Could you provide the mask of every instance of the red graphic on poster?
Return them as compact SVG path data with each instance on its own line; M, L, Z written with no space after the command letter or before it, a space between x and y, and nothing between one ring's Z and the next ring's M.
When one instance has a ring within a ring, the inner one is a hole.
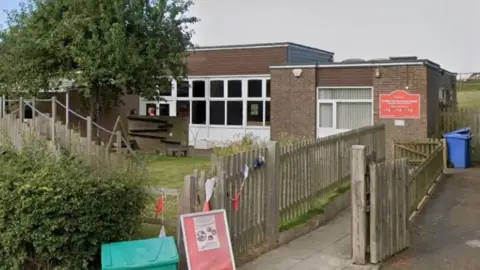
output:
M388 94L380 94L379 99L379 118L396 119L420 119L420 94L411 94L403 90L396 90Z
M189 270L236 270L235 266L226 217L224 209L181 215L181 223L188 267Z

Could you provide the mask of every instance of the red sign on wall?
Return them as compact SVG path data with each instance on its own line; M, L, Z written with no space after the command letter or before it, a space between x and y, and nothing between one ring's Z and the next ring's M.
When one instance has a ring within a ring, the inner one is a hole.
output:
M379 118L390 119L420 119L420 94L411 94L403 90L396 90L388 94L380 94L379 99Z
M186 257L189 270L236 270L235 266L226 217L225 209L180 215L186 253Z

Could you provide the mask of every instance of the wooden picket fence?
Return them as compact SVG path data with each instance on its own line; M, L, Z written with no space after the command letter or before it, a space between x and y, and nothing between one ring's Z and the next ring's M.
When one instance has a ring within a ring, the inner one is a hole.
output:
M333 192L335 188L347 183L350 176L350 161L352 144L366 144L369 150L376 153L376 161L381 161L385 159L385 125L377 125L362 128L324 138L310 140L291 145L282 146L276 142L270 141L266 147L222 157L213 157L214 166L212 170L197 172L185 177L185 186L182 192L182 213L200 211L205 197L204 183L207 178L216 177L216 182L212 206L217 209L225 209L227 216L234 254L241 255L259 246L275 247L282 226L293 223L315 210L321 200ZM246 164L249 168L248 178L244 181L243 168ZM239 194L239 208L235 211L233 200Z
M363 146L355 146L352 162L353 166L352 171L352 219L353 228L352 232L353 262L359 264L364 264L368 262L377 263L407 248L410 242L410 237L407 224L425 202L427 197L431 195L434 186L442 174L445 167L444 143L436 143L436 147L430 153L414 170L409 170L408 157L401 157L394 160L377 163L368 163ZM424 152L416 151L415 155L423 157ZM429 152L432 148L425 147ZM412 152L406 151L407 155Z
M458 129L467 127L471 129L472 141L471 139L472 155L472 162L480 162L480 108L443 108L437 118L434 134L433 133L434 137L438 138L442 138L445 133L451 132Z

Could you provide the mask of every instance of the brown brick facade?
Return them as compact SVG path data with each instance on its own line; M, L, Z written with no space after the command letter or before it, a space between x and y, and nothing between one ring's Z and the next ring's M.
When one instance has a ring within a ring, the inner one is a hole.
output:
M380 77L375 79L375 74L371 74L374 78L373 85L375 93L374 100L374 123L385 123L386 141L386 154L388 159L393 153L393 142L398 141L410 141L418 139L423 139L427 137L427 79L425 66L393 66L389 67L379 67ZM420 94L420 119L404 119L404 126L394 126L395 119L383 119L379 118L379 95L383 93L386 94L396 90L405 90L408 85L408 93Z
M314 138L316 134L316 86L325 86L339 87L346 86L372 86L374 90L374 123L385 123L386 129L387 157L391 157L394 141L405 141L425 138L431 133L428 122L436 121L435 111L428 108L438 108L438 88L446 83L450 83L453 75L433 76L427 76L429 67L422 65L414 65L404 66L387 66L373 67L330 67L304 68L300 78L295 78L292 73L292 69L271 69L272 86L271 129L271 136L273 140L277 139L280 133L284 132L293 135ZM405 90L407 86L410 93L420 94L421 98L420 103L421 119L404 119L405 126L395 126L394 119L379 119L379 94L384 93L390 93L396 90Z
M316 137L316 95L315 91L316 79L316 72L315 68L309 68L302 71L301 77L297 79L293 74L291 69L272 69L271 74L271 136L273 140L277 139L281 133L286 133L290 135L311 138Z
M244 48L221 50L210 50L191 52L188 58L188 76L205 76L228 75L241 75L264 74L270 74L270 65L286 64L287 58L287 47L273 47L269 48Z

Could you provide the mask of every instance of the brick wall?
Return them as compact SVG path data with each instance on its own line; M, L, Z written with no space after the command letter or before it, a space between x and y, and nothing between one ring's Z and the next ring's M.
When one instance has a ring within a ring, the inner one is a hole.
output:
M316 85L316 72L315 68L304 68L301 75L298 79L294 76L291 69L271 69L271 140L277 140L280 133L286 133L290 135L311 138L316 137L316 95L315 91Z
M373 85L375 93L374 100L374 119L375 123L381 123L385 124L386 140L386 157L391 159L393 152L393 142L398 141L410 141L418 139L425 139L427 135L427 69L425 66L394 66L390 67L379 67L380 77L376 78L374 73ZM405 126L395 126L394 119L379 119L379 95L382 93L389 93L395 90L405 90L405 86L409 86L408 93L420 94L420 119L404 119Z

